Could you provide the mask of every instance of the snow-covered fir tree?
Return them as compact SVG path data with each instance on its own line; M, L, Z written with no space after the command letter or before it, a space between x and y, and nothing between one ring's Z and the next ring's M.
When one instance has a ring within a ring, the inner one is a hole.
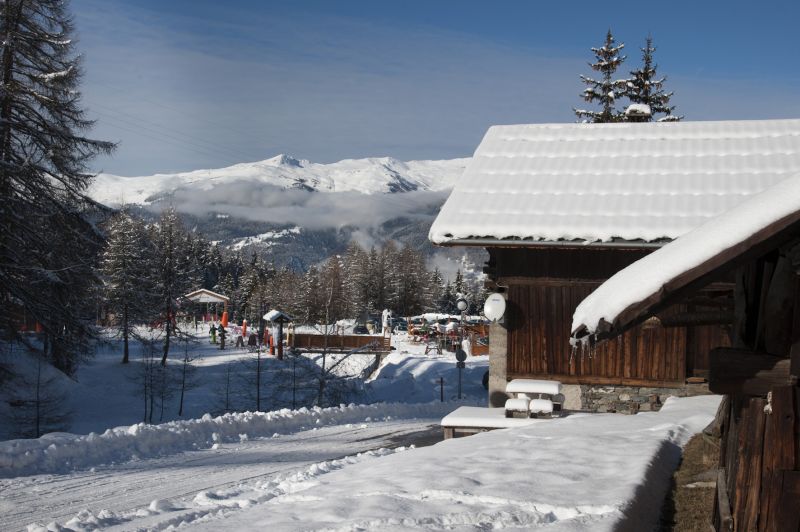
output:
M158 223L153 229L152 237L155 250L153 255L154 263L151 270L154 274L157 302L156 307L159 312L159 320L164 332L161 365L165 367L172 338L181 332L177 329L176 317L179 307L178 299L197 286L200 274L193 260L188 237L174 208L170 207L162 213Z
M356 317L363 319L371 310L371 283L370 258L369 254L355 242L351 242L344 257L344 268L346 272L344 279L344 290L348 298L348 306L353 309Z
M641 67L630 72L632 77L628 80L626 94L632 105L627 108L625 119L631 122L670 121L679 121L684 117L673 114L675 107L669 105L673 92L665 92L663 88L666 77L659 78L657 74L657 66L653 61L653 55L656 49L653 45L652 36L647 36L645 48L641 48L642 54L642 63ZM663 115L659 119L657 115Z
M129 340L133 326L137 321L146 318L154 303L154 292L153 279L150 268L150 259L153 255L153 250L144 225L141 221L133 218L126 211L122 211L112 219L108 229L108 237L102 260L102 272L104 279L105 296L108 307L116 316L116 325L123 339L123 351L122 364L129 363Z
M300 287L300 294L299 298L300 310L298 316L304 323L315 324L323 317L320 310L322 305L321 298L320 275L318 268L312 266L304 275Z
M579 120L595 123L621 122L625 115L614 107L619 96L624 95L627 84L627 79L615 79L614 74L626 57L621 55L624 44L615 45L615 40L609 28L604 45L599 48L590 48L596 57L596 61L589 64L592 69L601 74L600 79L581 75L581 79L587 86L581 95L586 102L600 104L600 110L580 109L573 109Z
M73 38L73 29L67 3L61 0L5 0L0 7L0 192L0 329L6 338L16 336L18 328L15 322L22 308L44 327L46 357L67 373L74 372L77 357L86 352L86 340L91 332L91 312L85 304L97 279L92 272L102 239L87 218L87 212L94 204L83 195L91 179L87 165L96 154L112 152L114 144L89 139L86 132L93 126L82 110L79 87L81 69Z

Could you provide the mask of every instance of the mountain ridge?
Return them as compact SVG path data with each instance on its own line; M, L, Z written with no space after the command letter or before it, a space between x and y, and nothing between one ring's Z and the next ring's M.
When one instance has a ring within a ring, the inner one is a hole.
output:
M346 159L332 163L317 163L283 154L260 161L241 163L222 168L126 177L107 173L98 174L87 193L95 200L110 206L125 204L148 205L177 190L190 188L200 191L209 191L220 185L239 183L251 184L255 186L273 186L283 190L294 189L319 192L358 192L364 194L376 194L418 191L442 191L449 190L464 170L469 159L401 161L390 157L377 157L357 159Z

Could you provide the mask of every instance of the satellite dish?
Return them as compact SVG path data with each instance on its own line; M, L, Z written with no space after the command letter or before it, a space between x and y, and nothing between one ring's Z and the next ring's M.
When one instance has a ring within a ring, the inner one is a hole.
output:
M503 317L506 307L506 302L504 296L500 293L492 293L486 298L484 306L484 314L491 322L496 322Z

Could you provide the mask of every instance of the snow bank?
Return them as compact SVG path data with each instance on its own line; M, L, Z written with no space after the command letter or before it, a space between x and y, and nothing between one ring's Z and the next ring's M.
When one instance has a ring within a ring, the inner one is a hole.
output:
M405 345L398 342L398 350L389 354L373 378L365 383L365 390L372 400L390 402L413 402L422 403L439 400L440 396L440 377L443 381L445 400L457 398L458 373L454 353L446 353L438 357L407 353L404 349ZM483 405L486 400L486 391L481 381L488 368L488 356L468 357L462 376L462 398L469 398L473 400L472 404L479 400Z
M442 442L433 446L395 454L294 482L286 495L277 495L264 503L231 510L218 503L215 512L206 512L195 526L202 530L328 530L332 531L444 529L481 530L506 528L557 531L652 530L658 518L660 506L686 441L712 421L720 400L719 395L678 399L670 398L660 411L635 415L603 414L566 417L515 429L500 430Z
M158 425L137 424L110 429L101 434L77 435L65 433L51 433L37 439L0 441L0 478L4 478L46 473L57 473L104 464L161 456L187 450L209 448L221 442L237 442L244 438L270 437L276 433L287 433L314 426L360 422L396 418L439 418L455 408L456 403L401 404L400 403L359 405L293 410L285 409L272 412L244 412L213 417L208 414L199 419L171 422Z

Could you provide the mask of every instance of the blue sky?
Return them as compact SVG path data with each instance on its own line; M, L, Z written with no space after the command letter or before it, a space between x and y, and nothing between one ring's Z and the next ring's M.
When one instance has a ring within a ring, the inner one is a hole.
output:
M97 159L95 169L127 176L216 167L269 158L281 152L318 162L374 156L391 156L401 159L436 159L469 156L491 124L574 122L573 107L581 107L579 74L589 74L590 47L601 45L608 27L626 47L627 59L619 76L638 66L642 42L650 32L658 49L655 57L679 113L692 120L800 117L797 23L800 18L800 2L645 2L423 1L362 1L72 0L85 74L82 88L86 108L98 122L92 135L121 143L114 156Z

